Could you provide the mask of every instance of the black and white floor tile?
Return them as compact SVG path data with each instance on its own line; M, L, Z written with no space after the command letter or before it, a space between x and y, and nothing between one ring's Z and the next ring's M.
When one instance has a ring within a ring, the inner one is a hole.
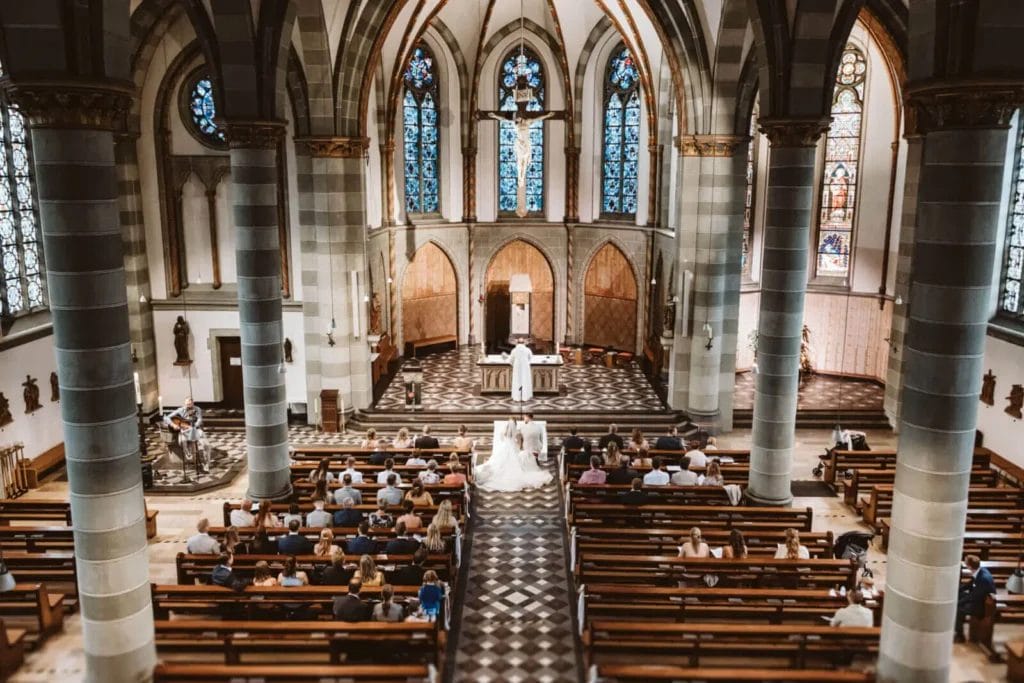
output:
M800 382L798 393L798 410L826 410L830 409L853 410L883 410L885 386L873 380L814 375ZM750 372L737 374L735 389L735 409L752 409L754 404L755 382L756 376Z

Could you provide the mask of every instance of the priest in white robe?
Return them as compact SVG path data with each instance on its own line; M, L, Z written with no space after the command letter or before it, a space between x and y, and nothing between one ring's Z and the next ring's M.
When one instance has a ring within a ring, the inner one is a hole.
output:
M512 364L511 398L515 401L528 401L532 399L533 393L531 364L533 355L522 339L519 339L510 356Z

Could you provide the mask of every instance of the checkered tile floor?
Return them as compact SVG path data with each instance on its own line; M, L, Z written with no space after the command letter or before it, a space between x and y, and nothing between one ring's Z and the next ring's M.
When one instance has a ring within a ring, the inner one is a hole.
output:
M832 409L855 410L883 410L884 386L874 381L862 379L842 378L820 375L815 375L801 382L798 391L798 410L823 410ZM754 404L755 376L752 372L737 374L735 389L735 409L752 409Z
M662 411L664 406L638 365L634 364L628 368L607 368L602 365L563 366L560 379L562 390L561 395L535 395L532 401L525 403L528 409L538 410L581 411ZM466 347L420 358L424 370L423 407L426 411L456 411L477 410L496 411L518 410L520 404L511 400L510 396L493 394L480 395L477 348ZM377 411L405 410L404 386L399 372L374 406Z
M453 680L459 683L575 683L578 679L578 662L572 612L573 599L568 589L560 496L556 479L541 489L516 493L490 493L478 491L477 512L472 536L468 582L461 613Z

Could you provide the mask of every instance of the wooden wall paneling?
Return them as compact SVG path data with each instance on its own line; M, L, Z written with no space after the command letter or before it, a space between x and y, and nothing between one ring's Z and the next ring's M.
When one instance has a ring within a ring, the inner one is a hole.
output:
M485 289L490 305L492 297L507 296L509 280L513 274L525 273L529 275L533 289L531 300L531 328L534 338L543 341L552 341L554 330L554 278L551 266L541 251L527 242L520 240L515 240L502 248L492 259L485 276ZM494 339L495 331L492 324L488 329L488 342L492 343L499 340ZM492 315L487 317L493 324Z
M596 346L606 346L625 351L636 353L636 322L638 306L638 287L632 267L623 252L612 243L606 243L593 257L584 278L584 344Z
M457 335L457 285L454 267L447 255L434 242L427 242L416 251L405 272L402 284L402 326L404 343L445 335Z

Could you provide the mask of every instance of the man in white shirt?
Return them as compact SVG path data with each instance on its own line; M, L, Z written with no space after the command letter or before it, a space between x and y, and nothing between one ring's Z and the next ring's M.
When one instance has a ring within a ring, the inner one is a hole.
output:
M704 469L707 465L707 455L698 448L694 448L685 454L689 460L689 469Z
M249 499L243 499L239 509L232 510L229 517L230 524L238 528L253 527L255 524L255 519L251 511L254 503Z
M394 476L396 481L396 485L400 486L402 482L400 475L393 470L395 464L393 458L389 458L385 461L384 470L378 473L377 478L377 483L382 485L387 483L390 476Z
M698 476L696 473L686 469L681 469L671 475L671 484L678 486L695 486L698 482Z
M854 590L847 593L848 605L836 611L830 621L830 625L836 627L843 626L866 627L874 626L874 621L873 612L862 604L864 599L860 590Z
M351 475L352 484L358 484L363 482L363 475L359 471L355 469L356 459L350 455L346 461L346 469L341 472L342 477L346 474Z
M400 505L404 497L403 491L396 486L397 482L396 475L392 473L389 476L385 487L379 490L376 497L378 504L384 503L389 506L395 506Z
M306 526L310 528L321 528L333 525L333 515L324 510L325 504L324 500L318 498L313 500L314 510L307 515L306 522Z
M188 539L185 551L189 554L205 554L216 555L220 553L220 543L208 535L209 522L207 518L201 518L197 524L197 533Z
M351 473L347 473L342 476L342 486L333 493L335 503L341 505L345 498L351 498L356 505L362 505L362 496L361 491L353 486L353 481Z
M653 467L652 470L645 474L643 478L643 486L649 486L653 485L657 486L669 484L670 478L668 474L664 469L662 461L660 457L655 457L652 463Z

